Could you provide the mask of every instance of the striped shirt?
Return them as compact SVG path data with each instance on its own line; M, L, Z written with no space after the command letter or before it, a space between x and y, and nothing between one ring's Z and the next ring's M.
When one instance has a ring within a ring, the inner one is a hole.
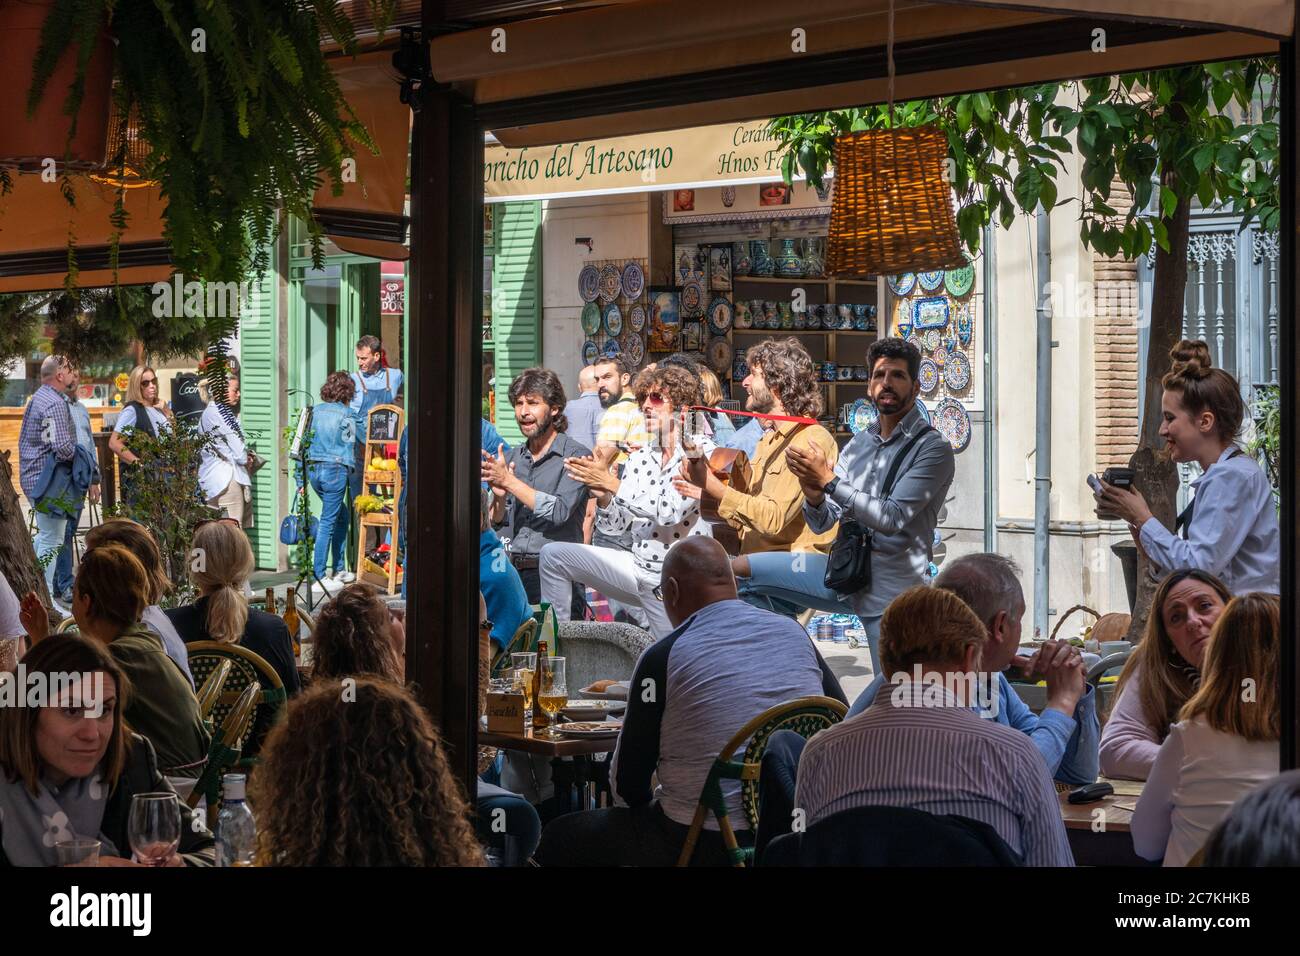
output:
M77 445L76 436L67 398L49 384L42 384L33 395L24 414L19 437L20 483L26 496L34 504L33 493L49 455L59 461L69 461L74 457Z
M838 812L863 806L909 807L938 815L952 814L987 823L1030 866L1073 866L1073 860L1053 783L1039 751L1024 734L991 721L964 707L943 687L924 689L941 697L925 707L910 698L909 689L920 686L909 681L883 690L866 711L812 737L802 754L798 770L795 806L804 810L808 826Z
M600 421L596 440L597 444L606 443L620 446L619 453L613 462L617 465L622 465L628 460L629 452L649 444L649 436L643 415L634 397L628 393L605 409Z

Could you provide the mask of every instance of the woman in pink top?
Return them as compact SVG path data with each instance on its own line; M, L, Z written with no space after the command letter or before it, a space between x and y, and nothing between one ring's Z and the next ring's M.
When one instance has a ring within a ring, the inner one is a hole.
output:
M1181 708L1199 687L1200 671L1211 630L1232 595L1218 578L1201 570L1187 569L1169 574L1156 591L1143 640L1133 652L1120 677L1113 707L1101 735L1099 756L1101 773L1105 776L1145 780Z

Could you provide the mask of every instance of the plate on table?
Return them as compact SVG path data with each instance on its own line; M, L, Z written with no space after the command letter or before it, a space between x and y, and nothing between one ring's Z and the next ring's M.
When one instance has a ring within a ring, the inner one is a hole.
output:
M596 738L616 736L620 733L622 726L622 721L575 721L567 723L559 724L556 728L558 732L566 736L585 738Z
M945 274L943 270L929 271L917 273L917 281L922 291L929 292L936 291L943 286Z
M561 710L562 714L574 721L602 721L608 715L625 711L628 702L620 700L588 699L580 699L568 702Z
M628 261L623 268L621 275L621 286L623 295L630 300L639 298L645 286L644 274L640 265L634 261Z
M906 273L899 275L888 277L888 284L892 293L898 296L905 296L910 294L916 286L917 281L917 277L915 273Z
M645 353L644 342L639 334L633 333L626 338L625 345L625 355L633 367L639 369L644 359Z
M688 317L699 316L703 314L705 306L705 296L703 282L697 278L687 279L681 290L680 303L682 315Z
M727 334L733 323L733 310L732 303L724 297L719 296L710 303L707 316L709 330L715 335L722 336Z
M969 415L961 402L951 397L939 401L934 414L934 427L948 440L954 451L960 452L968 445L971 435L971 423Z
M610 302L617 298L621 289L621 277L619 269L614 264L608 264L600 270L600 285L599 294L601 299L606 302Z
M965 297L972 289L975 279L975 272L972 264L968 261L964 266L954 269L947 270L944 274L943 285L948 294L957 298Z
M578 691L583 695L583 699L627 701L630 681L619 681L607 686L605 690L597 690L593 684Z
M912 305L912 327L917 330L941 329L948 325L950 318L950 308L949 301L946 296L931 296L917 299Z
M584 343L582 351L583 358L585 366L594 364L600 354L600 349L593 340L589 338Z
M940 376L939 368L932 358L923 358L919 366L918 379L921 393L930 394L937 387Z
M588 264L581 268L578 279L578 285L580 296L584 302L593 302L599 294L600 288L600 273L595 266Z
M627 317L628 325L633 332L641 332L645 325L646 321L646 311L644 306L638 303L632 306Z
M617 336L621 332L623 325L623 320L621 311L619 307L616 303L611 302L605 308L603 315L603 320L606 332L610 336Z
M593 302L589 302L583 308L581 314L580 321L582 329L587 336L596 334L599 330L601 325L601 315L599 306Z
M715 336L709 340L706 353L708 366L717 374L724 377L731 368L733 356L733 351L730 343L724 336Z
M949 353L943 374L945 384L950 391L959 391L965 388L970 384L971 376L971 370L969 361L965 353L959 350L954 350Z

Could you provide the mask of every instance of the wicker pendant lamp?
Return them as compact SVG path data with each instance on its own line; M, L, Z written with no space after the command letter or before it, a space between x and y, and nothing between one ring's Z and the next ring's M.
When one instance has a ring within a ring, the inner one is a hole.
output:
M871 130L837 137L834 150L835 179L826 256L827 274L839 278L857 278L958 267L965 263L953 213L951 186L946 177L947 137L937 126ZM893 121L894 46L893 4L890 0L887 49L890 117Z
M102 169L88 175L92 180L108 185L132 189L156 184L145 178L144 171L151 152L151 147L140 135L138 114L134 113L123 123L120 103L114 98L109 126L105 162ZM113 162L122 147L125 139L124 163L120 167Z

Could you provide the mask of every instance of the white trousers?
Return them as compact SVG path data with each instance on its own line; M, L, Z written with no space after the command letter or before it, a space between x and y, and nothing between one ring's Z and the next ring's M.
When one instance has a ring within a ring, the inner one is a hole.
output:
M662 602L654 597L653 591L660 583L660 575L648 573L637 566L633 557L629 552L581 544L551 543L542 547L539 558L540 599L553 605L559 621L569 621L573 581L592 587L612 599L642 608L649 619L651 632L656 639L666 636L673 630Z

